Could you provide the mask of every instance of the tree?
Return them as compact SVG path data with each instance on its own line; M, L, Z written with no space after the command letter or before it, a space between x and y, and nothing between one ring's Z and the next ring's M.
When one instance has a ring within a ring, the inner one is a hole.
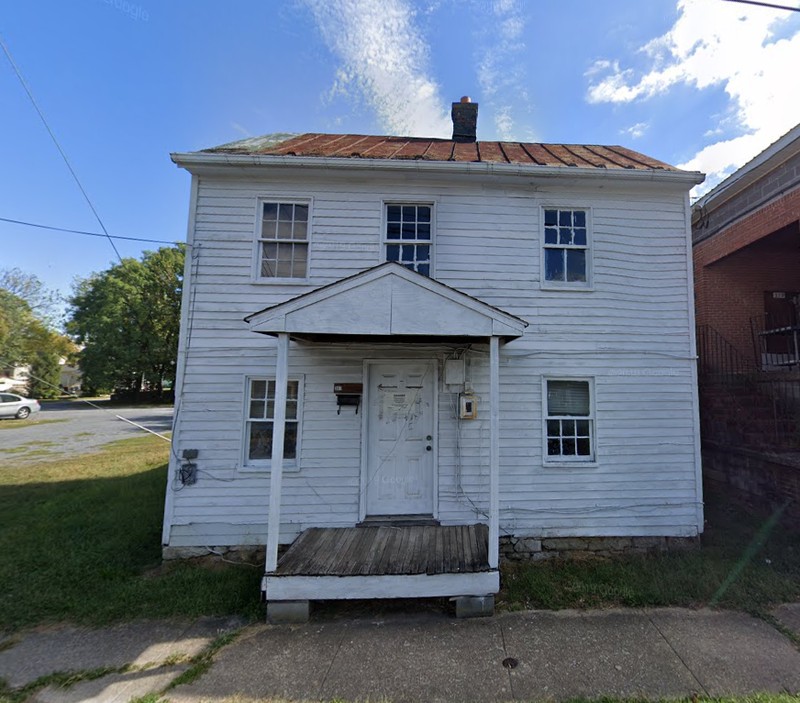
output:
M59 297L56 293L46 290L37 277L21 272L18 268L0 272L0 367L26 365L30 367L30 379L27 393L33 397L46 398L59 396L60 359L71 355L75 350L71 340L56 332L53 326Z
M161 397L165 386L174 384L177 353L185 246L179 245L175 247L163 247L154 252L145 252L141 260L127 258L109 269L78 282L70 301L70 316L66 330L84 347L78 356L86 387L96 390L111 390L137 397L142 390L148 390Z

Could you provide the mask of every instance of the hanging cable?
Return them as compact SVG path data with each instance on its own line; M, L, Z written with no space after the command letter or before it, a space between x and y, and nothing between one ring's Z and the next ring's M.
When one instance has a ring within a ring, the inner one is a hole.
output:
M182 242L122 236L118 235L108 235L101 233L51 226L19 220L4 217L0 217L0 221L34 228L62 232L98 237L109 237L112 239L150 243L173 244L171 245L179 244Z
M2 36L0 36L0 46L3 50L16 75L62 158L88 205L98 222L105 236L111 245L117 257L121 262L122 258L113 240L109 234L99 214L93 204L60 144L37 103L20 70L17 66L7 46L3 40Z

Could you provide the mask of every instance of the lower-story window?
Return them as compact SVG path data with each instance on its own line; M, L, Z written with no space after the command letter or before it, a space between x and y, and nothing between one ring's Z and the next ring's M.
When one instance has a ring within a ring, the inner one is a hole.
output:
M254 378L249 380L247 402L246 455L248 464L260 464L271 460L272 454L275 401L275 381L271 379L262 379ZM286 418L283 455L285 460L296 460L298 451L300 408L300 380L288 380L286 408Z
M546 379L546 461L592 461L594 457L594 422L592 396L592 388L590 380Z

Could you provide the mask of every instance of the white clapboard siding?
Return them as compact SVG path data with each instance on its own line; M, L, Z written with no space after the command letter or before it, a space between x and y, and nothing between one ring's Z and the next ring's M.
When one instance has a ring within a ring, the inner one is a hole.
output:
M414 175L413 180L382 175L337 177L284 171L261 178L200 178L192 232L194 257L188 294L191 305L181 344L185 365L175 429L175 455L188 448L198 449L198 483L176 490L173 459L167 515L168 539L171 546L215 546L265 543L270 472L244 463L245 389L248 376L274 376L275 340L250 331L243 317L383 262L381 231L385 201L434 204L434 277L530 323L523 337L501 348L500 506L501 534L572 535L695 535L698 531L695 406L684 194L648 186L563 187L556 180L534 190L524 185ZM286 467L283 481L281 541L286 543L310 526L350 526L359 521L362 417L346 406L337 416L334 382L363 383L364 358L435 358L440 368L455 350L442 345L290 344L289 378L303 378L300 457ZM485 521L489 505L488 344L474 344L466 354L468 379L478 399L478 420L455 420L453 394L440 383L438 399L438 474L437 515L444 524ZM594 378L597 460L589 465L556 466L543 461L542 378L549 375ZM261 198L310 202L310 261L307 281L273 283L253 280L256 227ZM592 291L548 290L541 285L541 206L584 207L591 209Z

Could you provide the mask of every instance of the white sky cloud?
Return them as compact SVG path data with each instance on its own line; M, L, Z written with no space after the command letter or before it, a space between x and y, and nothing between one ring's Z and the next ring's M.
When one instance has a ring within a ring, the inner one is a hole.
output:
M649 128L649 124L645 122L639 122L625 129L621 130L621 133L629 135L632 139L637 139L643 136Z
M513 114L515 103L522 102L527 116L530 112L530 101L525 85L525 77L521 55L525 51L524 33L526 22L523 12L523 4L517 0L495 0L491 4L491 16L483 33L483 44L478 56L477 76L483 100L494 114L494 126L498 139L510 141L517 139Z
M438 86L429 74L428 48L415 24L414 11L408 3L401 0L305 0L328 47L340 60L335 90L355 89L376 112L383 128L391 134L450 138L452 128L445 101L441 99Z
M794 13L716 0L679 0L677 20L670 31L641 47L640 51L646 58L648 69L641 74L612 59L597 61L587 72L590 82L587 98L590 103L627 103L661 94L680 84L692 86L700 90L712 87L722 87L728 95L730 112L724 119L732 122L738 135L708 144L680 167L709 173L706 188L748 161L800 121L800 91L796 90L794 75L800 63L800 31L796 23L786 26L790 20L796 20ZM721 135L707 132L706 139L712 139Z

